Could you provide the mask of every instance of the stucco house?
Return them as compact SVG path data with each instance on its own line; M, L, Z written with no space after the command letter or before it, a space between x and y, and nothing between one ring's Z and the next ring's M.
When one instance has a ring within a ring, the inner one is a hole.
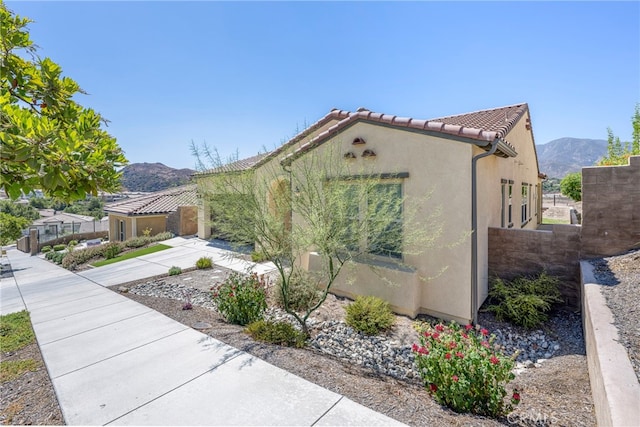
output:
M396 285L391 287L369 268L356 268L355 277L338 277L332 288L333 293L350 297L358 295L376 295L388 300L396 312L413 317L421 313L462 322L473 321L488 292L488 227L536 229L541 220L541 182L544 177L539 171L528 104L518 104L504 107L426 120L377 113L361 108L354 112L334 109L321 119L274 151L237 162L195 178L202 180L209 174L241 170L254 170L258 175L261 169L279 164L292 171L309 154L332 150L341 152L341 161L348 162L355 171L360 164L375 172L382 184L392 186L400 197L419 199L430 192L424 203L425 212L442 209L443 226L442 243L437 249L418 254L404 253L401 246L391 258L400 259L404 268L394 268L392 259L382 267ZM208 238L211 232L207 224L209 214L206 203L199 207L199 237ZM317 255L310 250L303 260L303 267L310 271L318 268ZM285 184L281 191L292 191ZM294 228L297 222L294 214L292 220ZM411 233L406 225L402 232ZM403 223L402 213L397 221Z
M136 236L142 236L145 229L151 229L151 236L168 230L176 235L194 235L197 231L197 198L195 185L185 185L132 198L120 200L106 205L104 209L108 215L109 231L109 241L123 241Z
M38 229L42 239L54 239L62 235L101 231L101 223L90 216L61 212L55 213L48 215L33 222L30 228Z

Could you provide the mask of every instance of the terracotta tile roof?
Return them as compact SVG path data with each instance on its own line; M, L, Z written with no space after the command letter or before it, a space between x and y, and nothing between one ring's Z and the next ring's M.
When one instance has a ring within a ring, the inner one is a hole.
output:
M195 174L204 175L226 172L240 171L257 167L284 152L289 148L299 143L299 148L285 158L289 160L323 142L341 130L359 120L377 123L390 126L437 133L454 136L479 142L483 146L489 147L489 143L493 142L496 138L501 139L497 154L505 156L515 155L515 148L502 138L506 135L524 114L529 110L526 103L451 116L432 119L417 119L373 112L364 108L360 108L355 112L333 109L325 116L273 151L255 156L213 169ZM336 124L319 134L309 141L304 142L305 138L333 120L340 120Z
M515 105L463 114L432 119L429 121L435 121L444 123L448 125L479 129L490 132L495 132L497 138L503 138L528 109L527 104L517 104Z
M355 112L338 111L343 119L339 122L300 147L293 153L287 156L287 159L291 159L309 150L359 120L382 124L389 126L444 134L480 142L482 146L488 147L490 142L500 138L501 142L498 151L498 155L515 155L515 148L502 138L504 137L525 113L529 106L525 103L516 105L446 117L424 120L373 112L361 107Z
M253 167L271 153L263 153L257 155L235 161L234 162L204 171L195 173L195 176L212 174L228 172L238 172L242 171L247 170Z
M137 215L162 214L169 213L176 211L179 206L194 206L197 204L196 185L192 184L152 193L138 197L118 201L109 204L105 206L104 210L109 213L122 214L130 216Z

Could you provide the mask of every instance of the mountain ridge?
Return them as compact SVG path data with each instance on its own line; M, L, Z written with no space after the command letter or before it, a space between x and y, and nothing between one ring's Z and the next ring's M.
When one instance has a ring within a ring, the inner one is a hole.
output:
M191 181L191 175L196 171L188 168L177 169L167 166L160 162L152 163L143 162L145 163L133 163L126 166L122 169L122 174L121 183L124 190L138 192L153 192L163 190L169 188L187 184Z
M539 170L550 178L562 178L569 173L578 172L585 166L592 166L607 153L607 141L599 139L564 137L541 144L537 144L536 149L539 165Z

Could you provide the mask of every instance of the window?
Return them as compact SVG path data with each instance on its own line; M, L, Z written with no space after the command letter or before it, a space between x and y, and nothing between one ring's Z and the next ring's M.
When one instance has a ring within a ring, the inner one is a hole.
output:
M501 179L501 215L500 213L501 221L501 227L507 227L511 228L513 226L512 219L512 203L513 181L511 180Z
M118 228L119 240L121 241L125 241L126 239L126 228L125 221L121 220L119 220L118 223Z
M402 183L393 182L370 185L365 188L360 184L347 184L339 189L341 200L339 211L344 213L336 215L341 240L350 251L358 251L374 255L389 257L398 259L402 258L402 227L403 223L402 200ZM343 225L339 225L342 220L347 222Z
M532 203L532 184L529 184L528 195L528 220L530 221L532 217L532 211L531 207Z
M526 183L522 183L521 198L521 222L523 227L528 221L529 215L528 217L529 201L529 185Z

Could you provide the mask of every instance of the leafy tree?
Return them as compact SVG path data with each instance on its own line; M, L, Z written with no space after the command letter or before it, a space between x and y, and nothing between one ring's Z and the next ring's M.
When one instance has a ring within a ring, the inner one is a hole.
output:
M0 200L0 212L8 214L15 217L19 217L27 219L30 222L39 219L40 215L38 211L30 205L20 204L14 202L9 200Z
M22 236L22 230L29 226L30 221L24 218L14 216L0 211L0 246L4 246L16 241L16 240Z
M64 208L64 212L77 214L82 215L91 216L97 219L99 219L105 216L103 208L104 208L104 202L98 197L90 197L89 199L74 202L70 204Z
M577 202L581 201L581 174L582 173L578 172L568 174L561 180L560 185L560 189L562 194L568 197Z
M549 178L542 182L542 188L544 193L556 193L560 191L560 179L558 178Z
M124 155L114 139L100 125L106 122L98 113L77 103L73 98L79 93L84 93L77 83L69 77L63 77L61 67L48 58L40 59L27 30L30 20L16 15L0 1L0 188L12 198L17 198L21 193L28 194L35 189L42 189L45 195L65 200L84 199L87 193L96 194L98 190L115 191L119 188L119 173L115 168L127 164Z
M640 155L640 104L636 104L634 115L632 117L632 125L633 129L631 142L621 142L620 138L614 135L612 130L608 127L607 131L608 135L607 154L603 159L599 160L597 164L601 166L624 165L628 164L628 158L633 155Z
M442 230L437 210L430 214L423 211L418 214L419 200L408 200L393 186L380 185L381 177L368 171L350 169L339 153L322 154L317 150L312 150L289 165L283 165L276 159L257 168L236 172L230 165L223 165L215 151L207 150L209 161L219 172L201 176L197 180L200 193L212 209L211 226L232 243L243 245L247 242L255 242L256 250L274 263L278 273L280 297L284 310L293 316L307 335L307 318L323 304L335 280L341 272L348 274L349 266L353 267L356 260L375 259L402 265L402 261L397 256L398 251L406 255L420 253L434 245ZM318 254L319 263L310 273L311 278L320 287L320 295L317 301L299 312L294 309L295 279L301 275L303 259L310 250ZM366 262L386 283L392 283L384 275L384 271ZM197 157L203 156L196 146L192 148ZM205 163L199 158L199 165Z

